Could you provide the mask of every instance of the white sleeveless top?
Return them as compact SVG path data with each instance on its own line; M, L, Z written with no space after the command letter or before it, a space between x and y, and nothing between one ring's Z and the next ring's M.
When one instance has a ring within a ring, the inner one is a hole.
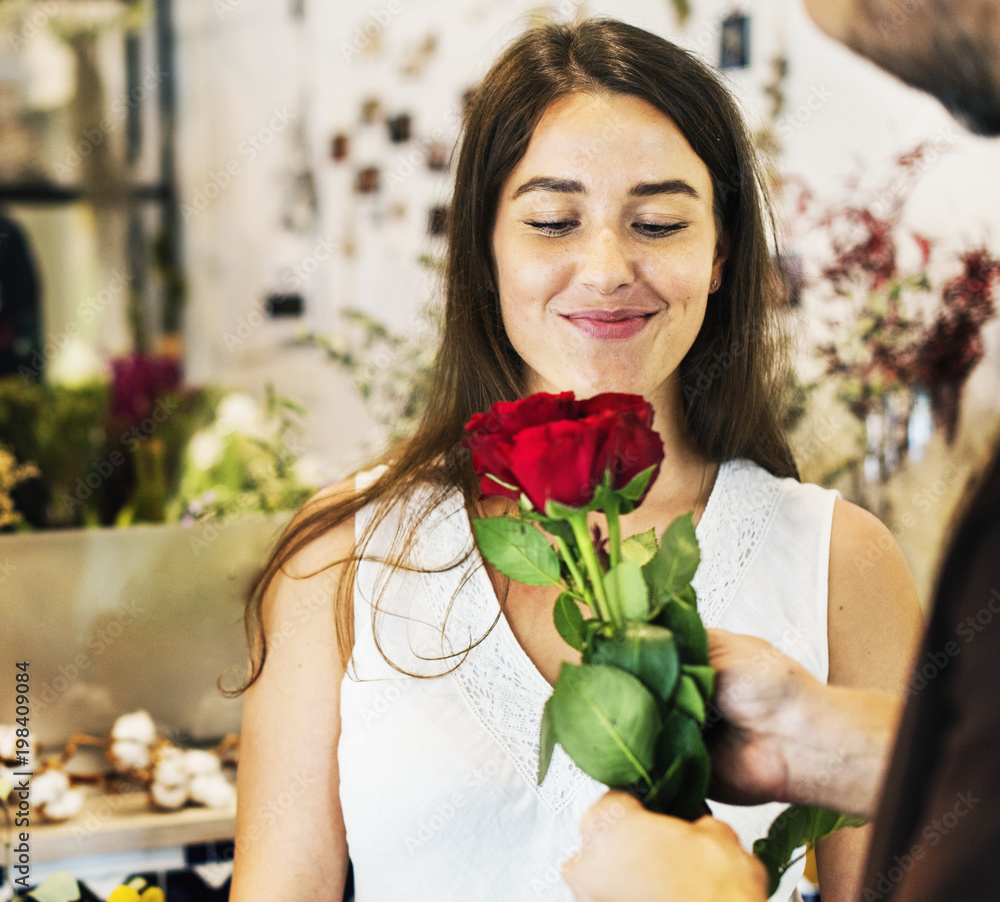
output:
M341 685L340 794L350 855L353 862L357 902L573 900L560 874L561 864L580 847L580 817L607 789L583 773L558 746L543 784L536 785L540 718L551 689L513 636L477 550L462 565L436 573L391 572L373 561L359 564L354 594L355 635L352 662ZM763 637L825 682L828 670L827 631L828 559L835 491L775 477L750 461L724 462L696 530L703 558L693 583L705 625ZM428 567L445 567L475 545L470 523L458 491L420 524L415 558ZM714 813L732 826L749 849L785 806L776 803L742 808L710 803ZM430 660L446 651L459 651L487 634L451 674L431 679L409 678L387 664L372 638L372 600L388 578L377 626L379 642L390 659L411 672L438 675L461 659ZM372 557L386 552L398 525L408 526L407 505L401 504L377 530L367 550ZM790 899L805 864L789 870L772 899ZM360 538L372 514L368 507L356 515L356 535ZM377 470L358 475L358 486L372 482Z

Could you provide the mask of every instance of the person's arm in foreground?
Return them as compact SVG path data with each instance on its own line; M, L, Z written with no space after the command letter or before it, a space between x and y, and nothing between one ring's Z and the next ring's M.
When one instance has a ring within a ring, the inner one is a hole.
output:
M611 902L618 899L633 902L765 902L767 881L762 863L742 848L734 831L727 825L709 816L692 823L648 812L630 794L611 790L587 811L581 824L582 850L566 862L562 875L579 902Z
M349 552L354 543L353 518L300 552L286 567L273 581L264 600L263 617L268 644L266 662L257 681L245 692L240 748L234 870L230 902L283 902L331 900L341 902L349 859L340 804L337 750L340 728L339 697L344 668L337 651L333 604L334 591L344 567L333 567L299 580L293 576L308 574Z
M724 720L711 731L713 779L710 797L734 804L756 804L773 800L823 806L867 817L875 814L902 706L899 698L870 690L821 684L799 664L762 639L709 628L710 662L717 672L714 711Z
M888 528L866 510L843 500L835 501L830 542L828 608L829 685L888 694L902 700L924 628L918 597L902 553ZM842 829L816 843L816 858L823 902L858 902L873 826ZM829 768L813 774L816 784L835 779L835 772L845 764L833 762ZM826 803L838 811L845 804L838 796Z

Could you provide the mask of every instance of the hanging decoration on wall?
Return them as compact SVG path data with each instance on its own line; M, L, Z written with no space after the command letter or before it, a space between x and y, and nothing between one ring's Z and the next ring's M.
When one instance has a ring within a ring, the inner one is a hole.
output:
M390 141L394 143L403 143L410 140L412 131L412 119L409 113L404 112L386 120Z
M350 139L348 135L344 133L337 133L331 140L330 151L331 159L336 162L342 162L348 158L350 147Z
M403 54L401 70L403 75L410 77L420 76L427 65L437 51L438 39L435 34L427 34L420 43L406 49Z
M723 18L721 29L720 69L736 69L747 68L750 64L750 50L749 43L750 17L742 12L734 12Z
M375 166L368 166L358 171L355 189L358 193L365 194L371 194L376 193L379 189L379 169Z
M441 141L433 141L428 145L427 156L427 166L429 170L437 172L445 172L448 168L448 147Z
M691 7L690 0L670 0L670 4L673 9L678 25L682 26L686 25L691 13Z
M437 205L430 208L428 218L428 234L436 237L443 236L447 232L448 210L447 206Z

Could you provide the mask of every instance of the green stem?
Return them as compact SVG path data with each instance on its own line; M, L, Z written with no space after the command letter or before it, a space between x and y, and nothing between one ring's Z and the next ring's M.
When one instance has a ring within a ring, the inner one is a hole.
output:
M560 553L567 565L572 577L576 596L582 598L588 606L592 613L596 613L593 596L587 589L587 583L580 571L565 540L560 536L554 535Z
M616 616L616 612L612 612L603 586L603 574L587 527L585 511L569 520L569 521L580 550L582 560L587 571L594 594L599 617L606 622L610 622L616 627L621 626L621 618Z
M621 561L621 528L618 504L617 499L611 504L606 512L609 536L609 555L611 567L617 566Z

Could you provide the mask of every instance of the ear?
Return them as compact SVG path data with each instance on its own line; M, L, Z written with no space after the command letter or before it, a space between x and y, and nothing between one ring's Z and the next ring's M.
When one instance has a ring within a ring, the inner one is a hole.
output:
M712 281L722 284L724 264L728 258L731 247L731 243L728 233L721 232L717 241L712 270Z

